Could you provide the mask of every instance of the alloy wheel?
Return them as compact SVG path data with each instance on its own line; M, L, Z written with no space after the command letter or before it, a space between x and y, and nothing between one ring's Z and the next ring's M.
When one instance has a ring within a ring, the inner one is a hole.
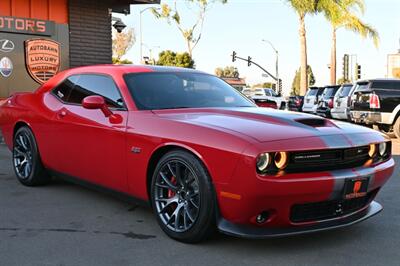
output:
M161 166L156 178L154 196L155 194L155 205L157 213L165 226L169 229L175 232L180 233L188 231L195 223L199 215L200 207L200 201L199 180L192 167L191 167L183 161L175 159L166 162Z
M27 179L32 174L33 164L32 145L28 135L23 132L21 132L16 135L13 150L13 157L14 167L18 176L22 179Z

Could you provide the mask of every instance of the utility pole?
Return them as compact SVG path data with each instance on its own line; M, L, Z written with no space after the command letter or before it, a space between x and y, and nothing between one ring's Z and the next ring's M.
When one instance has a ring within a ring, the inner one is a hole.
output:
M148 7L140 11L139 16L139 20L140 20L139 24L141 25L139 25L140 31L140 63L142 62L143 58L143 41L142 24L142 14L146 11L150 9L153 9L153 7ZM155 10L159 10L161 8L155 8Z
M276 58L275 73L276 74L275 77L277 78L276 83L276 90L280 90L278 89L281 88L279 76L279 53L278 51L270 41L268 40L263 39L262 41L269 44L273 50L274 50L276 54Z

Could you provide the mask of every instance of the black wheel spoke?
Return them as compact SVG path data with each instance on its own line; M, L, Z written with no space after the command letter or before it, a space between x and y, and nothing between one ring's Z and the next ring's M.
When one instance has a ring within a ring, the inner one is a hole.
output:
M197 209L199 209L199 206L195 203L193 199L190 199L189 202Z
M167 166L169 170L172 175L172 176L176 176L175 172L173 171L170 163L167 163Z
M167 199L156 199L156 201L161 202L165 202L165 204L161 210L160 209L160 213L165 213L168 208L169 207L173 204L178 202L178 199L175 195L175 197Z
M176 168L176 176L175 174L178 184L180 184L182 186L183 184L182 179L181 168L179 167L179 163L177 163L175 164Z
M163 172L160 172L160 176L161 176L163 181L168 185L169 189L173 190L174 191L178 190L177 189L177 187L167 178Z
M192 222L196 221L195 220L190 213L189 210L186 209L186 212L187 216L191 221Z

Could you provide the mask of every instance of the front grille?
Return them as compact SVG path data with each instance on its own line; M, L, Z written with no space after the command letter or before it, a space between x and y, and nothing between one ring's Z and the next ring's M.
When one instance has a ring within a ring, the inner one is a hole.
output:
M336 200L313 203L301 204L293 205L291 209L290 220L295 223L324 220L338 217L349 214L361 209L369 204L375 196L378 190L374 190L363 197L346 200Z
M312 171L323 171L349 168L358 167L363 165L370 159L368 154L369 146L364 146L360 147L352 148L313 151L295 152L290 153L289 158L289 162L288 166L285 171L290 173L291 172L297 172L301 171L305 172Z

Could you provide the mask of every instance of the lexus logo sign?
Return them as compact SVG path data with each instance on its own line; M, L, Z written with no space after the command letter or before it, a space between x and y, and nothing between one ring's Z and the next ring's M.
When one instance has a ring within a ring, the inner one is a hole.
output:
M14 50L15 46L13 42L9 40L5 39L1 39L0 42L0 52L6 52L4 53L11 52Z

